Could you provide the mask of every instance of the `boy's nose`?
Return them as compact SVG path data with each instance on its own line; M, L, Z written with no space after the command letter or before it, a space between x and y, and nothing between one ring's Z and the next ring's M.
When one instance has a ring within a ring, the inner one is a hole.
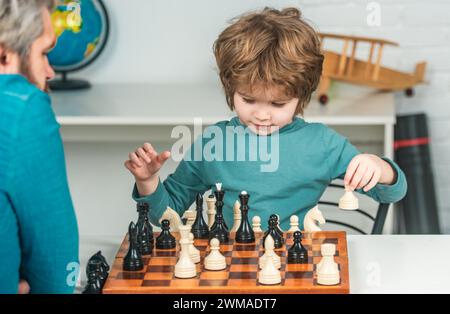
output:
M262 121L269 120L270 118L270 114L267 112L258 112L255 114L255 118L260 121Z

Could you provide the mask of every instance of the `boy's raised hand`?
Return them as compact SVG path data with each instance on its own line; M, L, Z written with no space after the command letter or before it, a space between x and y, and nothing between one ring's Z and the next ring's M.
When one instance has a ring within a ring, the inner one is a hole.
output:
M364 192L368 192L379 183L386 184L393 184L396 175L391 165L376 155L368 154L361 154L354 157L351 161L347 169L344 179L345 186L350 188L352 190L363 188Z
M125 166L135 177L136 181L143 182L149 181L157 177L159 171L164 164L170 157L170 152L166 151L160 154L157 153L150 143L146 143L141 147L139 147L136 151L129 154L129 160L125 161Z

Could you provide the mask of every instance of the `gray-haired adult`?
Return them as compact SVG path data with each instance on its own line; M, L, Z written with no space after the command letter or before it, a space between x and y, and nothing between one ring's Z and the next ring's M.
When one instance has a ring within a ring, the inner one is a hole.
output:
M55 4L55 0L0 0L0 262L0 293L30 292L35 293L73 293L78 277L78 227L68 186L63 146L59 130L47 91L47 81L55 76L46 56L56 42L56 36L52 26L50 13Z

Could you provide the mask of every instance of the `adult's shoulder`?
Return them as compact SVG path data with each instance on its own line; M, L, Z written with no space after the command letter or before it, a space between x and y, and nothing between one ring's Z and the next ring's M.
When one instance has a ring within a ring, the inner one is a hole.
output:
M0 126L3 130L9 130L2 134L7 136L16 137L18 131L32 124L39 124L45 120L45 123L53 123L55 119L53 111L51 107L50 97L28 81L23 75L0 75L0 115L2 122Z
M2 108L6 105L26 105L31 98L39 94L43 93L34 85L27 80L24 76L17 74L13 75L0 75L0 97L2 100L3 105Z

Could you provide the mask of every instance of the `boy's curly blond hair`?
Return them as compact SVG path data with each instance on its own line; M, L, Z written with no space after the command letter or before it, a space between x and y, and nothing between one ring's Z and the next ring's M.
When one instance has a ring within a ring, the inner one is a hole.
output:
M234 110L234 95L238 87L245 86L252 88L256 84L262 84L266 86L278 86L284 88L284 92L289 96L299 98L296 114L303 114L304 109L309 102L312 94L316 89L320 80L324 58L321 52L320 40L314 29L302 19L300 10L293 8L287 8L280 11L272 8L266 8L259 12L248 13L234 19L234 23L224 30L214 44L214 51L222 83L225 91L227 102L231 110Z

